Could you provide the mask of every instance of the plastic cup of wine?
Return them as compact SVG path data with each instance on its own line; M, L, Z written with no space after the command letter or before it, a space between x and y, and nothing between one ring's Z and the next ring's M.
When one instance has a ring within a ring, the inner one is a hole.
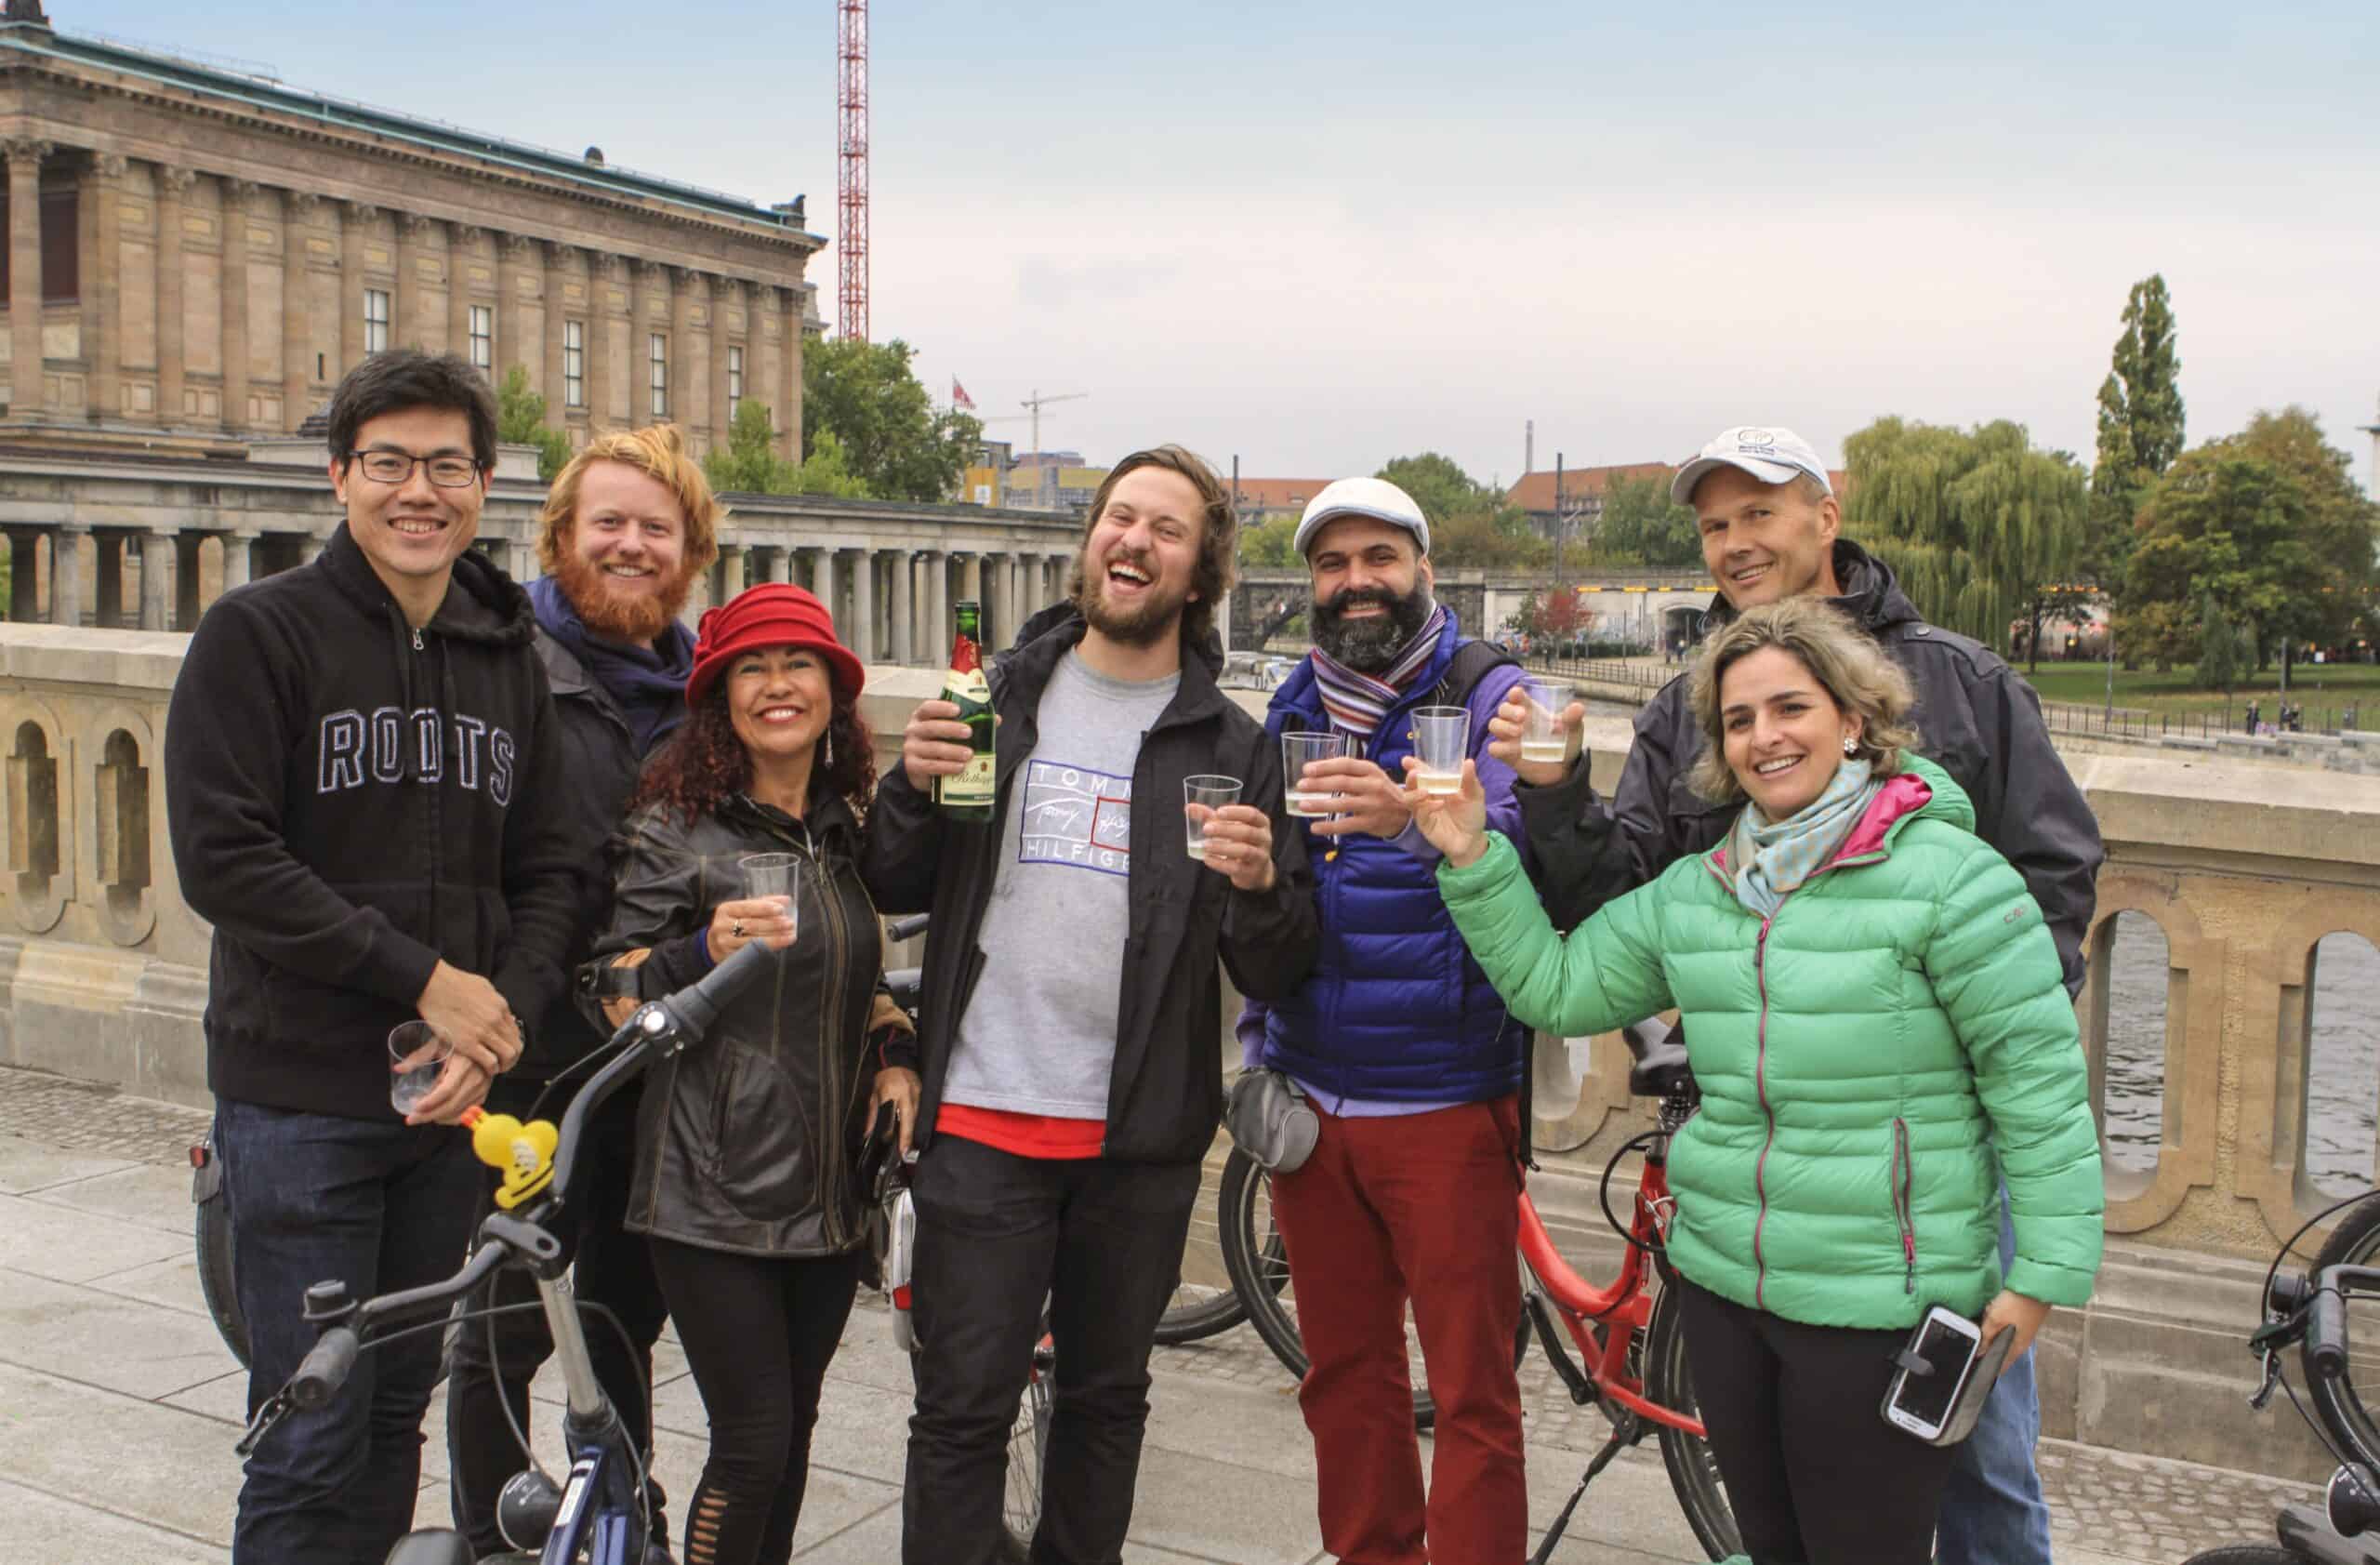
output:
M1217 775L1198 775L1184 779L1187 847L1190 857L1202 860L1206 857L1205 840L1206 825L1215 810L1238 802L1242 787L1240 779Z
M793 927L793 933L798 937L798 900L795 894L801 860L800 854L776 852L746 855L738 861L744 875L747 898L770 901L777 905Z
M1420 765L1415 777L1421 792L1435 795L1451 795L1460 792L1462 763L1468 753L1470 713L1466 707L1421 707L1412 713L1415 753Z
M451 1041L425 1020L412 1020L400 1025L389 1034L388 1046L391 1073L390 1103L400 1115L410 1115L432 1092L454 1049Z
M1302 780L1303 767L1312 763L1341 758L1348 753L1348 736L1338 733L1290 733L1282 736L1285 781L1285 812L1292 817L1324 818L1335 814L1338 795L1326 789L1307 789Z
M1528 710L1519 752L1523 761L1560 763L1567 759L1567 742L1561 716L1573 698L1570 689L1544 680L1529 679L1524 683Z

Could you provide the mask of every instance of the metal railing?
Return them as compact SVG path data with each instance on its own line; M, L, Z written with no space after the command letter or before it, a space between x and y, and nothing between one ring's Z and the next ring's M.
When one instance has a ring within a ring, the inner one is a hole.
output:
M2372 731L2363 721L2368 716L2380 716L2380 710L2367 713L2360 703L2320 706L2291 706L2291 718L2284 723L2280 707L2258 704L2256 726L2250 730L2245 704L2221 711L2173 712L2043 702L2043 718L2053 732L2155 741L2170 737L2211 741L2226 737L2260 737L2283 738L2311 735L2335 737L2345 734Z

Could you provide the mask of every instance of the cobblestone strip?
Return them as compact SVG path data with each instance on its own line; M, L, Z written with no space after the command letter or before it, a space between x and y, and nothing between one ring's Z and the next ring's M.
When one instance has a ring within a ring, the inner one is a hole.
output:
M99 1154L151 1163L186 1164L189 1147L205 1134L212 1117L205 1110L128 1096L115 1089L24 1069L0 1068L0 1133L22 1137L60 1150Z

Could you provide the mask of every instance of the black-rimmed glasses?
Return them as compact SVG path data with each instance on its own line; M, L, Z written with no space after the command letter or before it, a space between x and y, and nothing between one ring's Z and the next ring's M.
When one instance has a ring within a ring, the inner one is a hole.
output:
M480 468L472 458L452 455L437 455L425 458L386 449L350 451L350 455L366 477L375 482L396 486L407 483L416 463L426 467L430 484L438 487L459 488L474 483L480 475Z

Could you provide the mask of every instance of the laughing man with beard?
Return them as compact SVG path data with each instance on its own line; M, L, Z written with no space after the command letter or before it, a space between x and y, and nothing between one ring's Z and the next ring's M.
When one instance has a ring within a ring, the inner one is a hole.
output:
M1521 1307L1515 1265L1520 1134L1518 1097L1527 1039L1467 950L1442 901L1434 872L1440 855L1415 829L1402 793L1415 708L1456 704L1472 710L1470 747L1492 823L1518 826L1512 769L1487 754L1488 720L1522 675L1496 648L1463 637L1452 613L1435 601L1428 521L1405 492L1381 479L1351 478L1329 484L1306 507L1294 537L1312 572L1315 649L1272 697L1267 732L1335 732L1349 739L1349 756L1305 766L1302 788L1341 796L1336 818L1302 821L1317 884L1323 944L1312 975L1289 998L1250 1006L1239 1025L1245 1064L1284 1072L1316 1110L1320 1135L1306 1161L1272 1178L1273 1210L1289 1251L1309 1368L1299 1399L1316 1448L1319 1517L1325 1547L1349 1565L1510 1565L1528 1553L1521 1412L1512 1350ZM1426 1500L1408 1383L1405 1306L1409 1299L1438 1415Z
M541 517L537 553L547 574L526 588L536 623L533 643L553 694L571 793L557 805L593 884L611 886L603 854L647 757L683 720L695 637L678 620L694 577L713 561L721 510L676 427L664 425L599 435L554 479ZM579 1161L579 1196L555 1230L575 1257L577 1297L611 1308L632 1339L633 1350L612 1330L590 1330L588 1342L599 1380L641 1447L650 1452L651 1351L667 1314L642 1238L623 1232L640 1094L634 1085L612 1098L588 1126ZM492 1317L496 1371L491 1370L488 1332L476 1325L457 1339L450 1389L449 1444L455 1520L483 1559L506 1547L495 1522L498 1491L524 1462L498 1394L525 1431L530 1418L529 1383L553 1349L542 1312L532 1307ZM541 1017L521 1063L489 1092L489 1109L526 1117L551 1080L603 1041L565 995ZM582 909L564 971L583 965L609 911L600 895ZM536 1303L534 1284L510 1269L497 1280L498 1303ZM654 1488L653 1558L667 1559L658 1489ZM558 1121L568 1099L558 1094L542 1110Z

